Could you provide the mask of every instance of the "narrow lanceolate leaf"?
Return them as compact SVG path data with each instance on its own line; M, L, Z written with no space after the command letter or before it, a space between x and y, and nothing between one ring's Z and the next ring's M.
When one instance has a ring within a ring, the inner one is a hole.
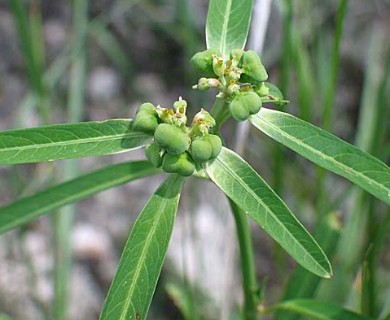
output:
M385 164L376 158L360 150L354 146L323 130L291 115L278 111L262 108L258 114L250 117L251 123L273 139L277 141L318 165L326 169L346 178L386 203L390 205L390 168Z
M274 309L279 309L285 310L309 317L313 319L324 320L370 320L372 319L345 309L337 305L330 303L322 301L309 299L297 299L295 300L285 301L281 303L274 306Z
M138 161L119 164L108 167L88 174L58 185L52 187L36 194L19 200L7 206L0 208L0 233L4 232L24 224L43 214L67 204L79 201L102 191L130 181L161 172L160 170L156 169L147 161Z
M100 320L125 320L132 319L136 320L146 319L147 314L161 270L170 238L177 210L180 193L183 182L183 177L176 175L172 175L165 181L150 199L140 214L133 227L121 257L118 269L106 299L102 312L100 316Z
M254 169L239 156L229 149L223 148L221 152L215 160L207 166L206 170L212 181L216 183L234 202L252 218L301 265L318 276L329 278L332 273L330 263L320 247L302 225L294 216L285 204L257 173Z
M67 124L53 125L34 128L11 130L0 132L0 164L12 164L27 163L77 158L91 156L105 155L122 152L145 145L152 139L144 134L132 130L132 120L117 119L98 122L88 122L73 124Z
M217 49L222 53L225 58L229 56L231 50L239 48L244 48L246 41L249 29L253 4L253 0L210 0L210 1L206 24L206 41L208 49Z

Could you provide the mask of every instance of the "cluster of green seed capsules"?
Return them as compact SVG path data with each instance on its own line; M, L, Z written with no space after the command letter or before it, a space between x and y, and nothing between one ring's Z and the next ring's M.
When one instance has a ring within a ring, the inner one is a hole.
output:
M198 84L192 88L203 90L207 90L211 88L215 88L219 90L217 97L225 99L229 104L229 109L232 117L238 121L244 121L251 115L258 113L262 105L262 98L269 96L269 89L264 82L268 79L268 75L257 53L251 50L247 51L236 49L232 51L228 60L225 60L217 50L208 49L194 55L191 59L192 64L202 77L199 79Z
M220 153L222 146L222 142L219 136L209 133L209 131L215 124L214 118L206 111L202 109L195 115L190 128L186 126L187 120L186 114L187 104L185 100L180 98L173 104L173 108L163 108L159 106L155 107L152 103L144 103L139 107L133 122L133 129L145 133L154 137L154 142L146 146L145 150L145 154L148 160L156 167L161 167L166 172L179 174L183 176L191 176L199 166L214 158Z

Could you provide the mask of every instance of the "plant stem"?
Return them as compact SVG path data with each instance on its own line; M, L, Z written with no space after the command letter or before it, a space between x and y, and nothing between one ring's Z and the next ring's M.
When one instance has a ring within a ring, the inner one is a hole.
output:
M256 320L258 299L257 292L258 287L257 284L254 259L252 240L248 220L245 213L229 198L229 201L235 221L237 236L239 244L242 278L242 284L244 292L244 307L243 314L245 320Z
M213 106L210 111L210 113L214 118L216 122L216 124L213 128L213 133L219 133L220 128L223 123L230 117L230 113L229 109L228 104L223 98L216 98L216 99Z

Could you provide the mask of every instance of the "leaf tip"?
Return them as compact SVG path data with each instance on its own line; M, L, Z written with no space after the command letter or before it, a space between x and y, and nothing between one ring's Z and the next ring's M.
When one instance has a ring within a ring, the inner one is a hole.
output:
M333 277L333 273L331 272L326 274L323 276L323 278L328 279L332 278Z

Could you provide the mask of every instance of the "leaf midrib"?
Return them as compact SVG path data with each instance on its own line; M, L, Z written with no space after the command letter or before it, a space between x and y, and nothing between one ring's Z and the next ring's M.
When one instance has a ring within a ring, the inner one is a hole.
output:
M233 0L227 0L224 17L228 17L224 19L224 22L222 26L222 30L223 40L221 43L221 52L224 56L225 55L225 51L227 39L227 31L230 18L231 15L229 13L231 9L232 1Z
M280 134L285 137L286 137L294 142L299 146L301 146L307 149L316 155L317 155L326 161L329 161L335 164L341 171L345 171L354 176L358 178L360 177L367 181L368 184L377 186L377 187L385 192L389 192L389 189L373 180L367 176L360 172L356 171L340 162L336 161L333 157L327 155L313 148L309 145L304 143L300 140L289 134L267 120L263 118L260 114L257 114L257 117L262 120L266 124L267 124Z
M126 301L123 309L120 316L120 320L126 320L126 317L128 312L128 308L131 303L131 299L134 294L135 285L137 284L146 255L147 251L149 250L142 250L142 253L136 269L134 275L134 280L131 285L129 289L129 293L126 299ZM168 204L169 204L168 201L164 200L164 202L160 201L161 206L159 206L160 210L159 211L158 218L154 220L153 225L150 232L149 232L145 242L146 245L143 247L149 247L153 236L154 236L156 230L162 216L162 212L164 212Z
M135 138L144 137L144 134L132 132L128 132L130 133L126 133L108 136L103 136L91 138L83 138L76 140L72 140L53 142L32 144L20 146L0 148L0 155L2 151L3 152L18 151L23 151L32 149L43 148L51 148L63 146L69 146L76 145L85 144L97 141L104 142L110 140L121 140L130 137Z
M233 176L238 180L242 182L241 185L243 185L245 190L261 203L262 205L269 213L280 226L284 226L276 217L270 209L257 195L251 188L247 187L247 185L241 178L241 177L236 174L234 170L230 170L229 166L224 163L219 159L215 159L220 162L220 164L224 166L232 175ZM323 270L324 275L330 276L329 275L331 274L323 268L320 264L318 264L316 260L305 247L304 248L300 242L295 240L295 239L289 231L289 230L285 228L281 228L284 229L293 241L309 256L310 256L312 260L318 267L319 265L320 270Z
M98 186L90 188L86 190L78 192L78 193L66 198L61 201L55 202L56 203L55 207L60 206L63 204L71 203L75 199L83 198L85 196L91 193L96 193L100 190L109 189L107 188L113 185L116 186L140 177L142 177L145 172L138 172L138 173L130 176L126 176L120 177L114 180L110 180L109 182L99 184ZM13 220L11 224L2 225L0 229L0 234L9 229L8 226L11 225L18 225L20 221L24 221L23 217L16 220ZM53 204L52 203L45 206L30 212L29 216L35 216L37 212L43 211L41 212L49 211ZM29 198L27 198L20 200L25 200ZM7 207L2 208L6 209ZM0 213L1 215L1 208Z

